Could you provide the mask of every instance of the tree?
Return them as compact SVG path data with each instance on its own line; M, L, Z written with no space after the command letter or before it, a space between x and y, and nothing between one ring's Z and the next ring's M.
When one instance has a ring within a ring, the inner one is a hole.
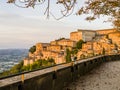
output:
M66 39L63 37L59 37L61 38L57 39L57 41Z
M74 55L78 53L78 49L76 47L72 49L71 54L72 54Z
M85 6L84 6L78 11L78 15L84 14L88 14L91 15L87 17L86 20L90 20L88 21L95 20L97 17L98 19L101 15L105 16L103 15L110 16L110 19L109 17L108 21L112 21L114 25L115 27L116 25L116 28L120 30L120 0L89 0L85 2Z
M86 20L90 20L88 21L95 20L97 18L99 18L102 14L103 16L106 15L111 17L107 20L110 21L112 21L115 27L119 30L120 30L120 0L87 0L86 2L85 0L85 5L80 8L77 13L77 15L85 14L92 15L87 17L86 16ZM27 7L32 7L34 8L36 4L44 4L42 3L47 2L47 5L45 13L47 14L47 16L48 18L51 12L50 11L50 1L52 0L8 0L8 3L13 3L17 6L20 7L29 8ZM76 2L80 2L82 0L56 0L56 3L63 6L64 8L65 9L61 11L62 16L59 18L56 19L62 19L60 18L66 17L72 14L75 6L77 5ZM52 13L51 15L55 18L56 18ZM24 3L24 6L21 6L21 4L23 5ZM17 3L18 1L18 5Z
M30 65L30 70L32 70L39 69L41 67L41 63L39 61L35 61L34 63Z
M29 71L31 66L29 65L25 66L23 66L22 69L24 71Z
M48 60L47 61L53 65L54 63L55 65L55 62L53 58L48 58Z
M71 62L71 53L69 49L67 47L66 52L66 62Z
M29 52L34 53L36 50L36 46L32 46L29 50Z
M76 45L77 50L78 49L82 49L82 44L85 42L83 40L79 40Z

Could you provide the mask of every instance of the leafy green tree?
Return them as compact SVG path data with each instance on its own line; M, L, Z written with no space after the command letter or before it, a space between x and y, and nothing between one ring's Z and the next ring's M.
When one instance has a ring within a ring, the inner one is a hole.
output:
M39 62L40 61L38 61L34 62L31 66L30 64L30 70L32 70L40 68L41 66Z
M20 63L14 66L10 69L10 72L11 74L16 73L22 72L23 62L22 60Z
M78 15L85 14L89 14L89 16L85 18L87 19L85 20L90 20L88 21L95 20L97 18L99 18L101 16L110 16L108 20L108 21L112 21L114 25L114 27L115 25L117 29L120 30L120 0L89 0L87 1L86 1L84 6L78 11Z
M78 49L77 48L73 48L71 52L71 54L75 55L76 53L77 55Z
M47 62L48 61L52 66L53 64L54 66L55 62L53 58L48 58Z
M23 66L22 69L24 71L30 71L30 65L26 65L28 66Z
M48 66L48 61L46 60L42 60L42 66Z
M48 62L54 62L54 59L52 58L48 58Z
M82 49L82 44L85 42L83 40L79 40L76 45L77 50L78 49Z
M67 47L66 52L66 62L71 62L71 53L69 49Z
M29 50L29 52L34 53L36 50L36 46L32 46Z

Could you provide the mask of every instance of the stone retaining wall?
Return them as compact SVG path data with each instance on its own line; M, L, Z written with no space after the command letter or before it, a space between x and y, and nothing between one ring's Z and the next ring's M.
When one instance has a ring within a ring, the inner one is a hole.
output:
M50 72L45 73L34 77L25 79L24 82L20 81L13 83L9 84L9 83L3 86L0 85L0 90L62 90L64 86L65 87L68 84L75 80L79 77L85 74L102 63L107 61L114 60L120 60L120 55L111 55L107 56L100 56L93 58L87 59L80 61L73 62L68 64L63 64L66 65L64 68L58 68L63 66L59 66L59 65L54 67L54 68L56 67L56 69ZM1 80L0 79L0 84L2 84ZM2 81L4 81L3 79Z

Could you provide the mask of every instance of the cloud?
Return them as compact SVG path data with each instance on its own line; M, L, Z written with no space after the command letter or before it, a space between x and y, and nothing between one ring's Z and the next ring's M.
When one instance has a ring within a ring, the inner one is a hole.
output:
M11 14L7 13L3 13L3 11L1 15L0 13L0 42L1 40L0 44L0 48L15 48L13 47L20 48L27 48L31 46L31 44L34 44L38 42L48 42L52 40L56 39L60 37L69 37L69 32L73 31L74 29L66 25L65 26L63 22L59 22L54 20L47 20L37 17L26 17L18 15Z
M95 21L92 23L87 22L80 18L71 16L64 19L58 21L53 19L45 19L45 17L41 16L27 16L20 14L15 14L8 12L0 11L0 48L28 48L32 45L38 42L48 42L52 40L57 39L61 37L64 37L69 38L69 33L76 30L77 28L90 29L97 29L106 28L110 27L110 23L104 24L103 25L102 20L99 20Z

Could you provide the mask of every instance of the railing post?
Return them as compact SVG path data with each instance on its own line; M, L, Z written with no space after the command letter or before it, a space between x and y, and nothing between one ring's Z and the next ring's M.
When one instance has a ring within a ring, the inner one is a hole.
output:
M53 78L52 86L52 90L55 90L55 86L57 77L57 66L54 66L53 69L54 73L53 71L52 80Z
M18 86L18 90L24 90L24 86L23 88L24 82L24 73L23 75L22 73L21 78L22 83Z
M74 72L74 62L71 62L71 72Z
M57 79L57 70L55 69L53 73L53 80Z
M24 74L22 74L21 77L22 84L24 84Z

